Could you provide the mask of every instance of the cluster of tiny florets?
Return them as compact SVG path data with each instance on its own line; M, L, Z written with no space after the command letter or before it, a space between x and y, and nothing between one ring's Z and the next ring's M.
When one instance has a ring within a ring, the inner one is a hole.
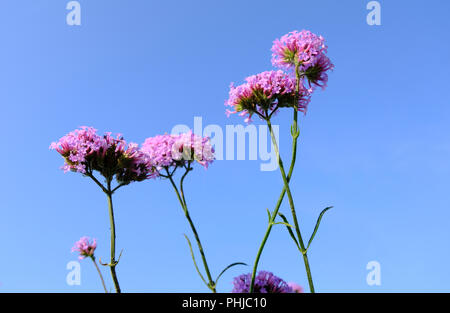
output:
M94 253L97 246L96 239L94 239L91 241L89 237L83 236L85 237L80 238L80 240L76 242L73 248L72 247L72 252L78 252L79 254L79 259L83 259L87 257L94 257Z
M274 41L272 49L272 65L283 70L263 72L259 74L247 77L245 83L238 86L230 85L229 97L225 104L233 109L226 109L226 115L237 113L245 118L245 122L250 122L253 114L257 114L263 119L269 119L280 107L293 107L305 114L315 86L325 88L328 80L328 72L335 67L328 57L324 38L309 31L304 30L291 32Z
M141 151L147 155L148 159L148 164L157 172L172 167L185 165L189 161L195 161L207 168L215 159L213 148L208 137L202 137L195 134L191 131L190 132L174 135L176 134L168 134L147 138L142 146Z
M140 181L148 178L153 175L152 171L148 168L147 156L139 148L138 144L134 143L128 143L119 135L113 137L111 133L106 133L102 136L97 134L97 130L91 127L83 127L73 131L64 136L58 142L54 142L49 146L64 157L65 162L62 168L65 172L70 171L78 172L83 174L90 173L95 170L101 173L104 177L109 178L115 176L118 181L124 183L128 183L132 181Z
M275 71L266 71L246 78L246 83L235 87L234 84L230 84L229 98L225 104L233 109L227 109L227 114L239 113L240 116L246 116L246 122L250 122L252 115L256 113L260 116L267 117L275 110L281 107L295 107L300 111L305 112L309 99L309 91L302 87L298 93L296 90L296 79L280 70Z
M297 64L299 67L299 71L304 73L309 83L324 88L328 80L327 72L335 67L327 56L327 48L324 38L306 30L301 31L293 31L275 40L272 49L272 64L276 67L282 68L288 70L294 69Z
M255 277L253 293L294 293L293 289L282 279L274 275L273 273L265 271L259 271ZM252 277L251 273L247 273L234 278L233 283L234 286L231 293L250 293L250 286Z

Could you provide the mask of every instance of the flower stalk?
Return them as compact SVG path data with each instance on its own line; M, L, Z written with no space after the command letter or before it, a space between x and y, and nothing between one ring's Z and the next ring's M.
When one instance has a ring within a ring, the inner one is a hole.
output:
M119 263L115 259L115 248L116 244L115 241L116 239L115 224L113 206L112 198L113 192L111 188L111 179L107 179L107 193L106 193L108 200L108 208L110 223L111 240L110 247L110 262L109 266L115 289L117 293L121 293L121 291L117 276L115 267Z
M210 290L214 293L216 293L216 284L212 278L211 274L201 242L199 235L189 213L184 193L183 186L184 180L188 173L193 169L191 166L191 161L188 161L185 167L186 170L180 180L180 188L178 188L173 179L173 176L166 167L167 176L169 179L173 187L182 208L186 218L190 226L196 240L197 244L202 260L203 265L205 270L208 282L205 280L198 268L196 264L195 265L200 276Z
M105 293L108 293L108 291L105 284L102 274L97 264L94 256L91 256L91 260L92 260L97 271L99 275L102 285L104 289Z
M102 190L106 194L108 202L108 210L110 225L110 263L102 264L100 258L100 264L111 267L110 268L111 275L114 285L116 293L121 293L121 288L117 276L115 268L120 260L115 260L116 237L115 224L114 212L113 205L112 196L116 190L123 186L123 184L119 184L116 188L112 188L112 176L106 179L107 186L106 187L101 183L98 180L93 174L92 171L87 171L86 176L90 177Z
M270 235L273 226L274 226L277 215L283 200L287 189L283 186L282 192L279 197L274 210L272 214L269 211L270 216L268 226L256 256L253 268L250 288L250 292L254 292L254 285L258 266L260 258L266 243ZM296 159L297 145L297 139L299 135L298 130L294 133L292 133L293 140L292 143L292 154L290 166L287 177L287 181L289 182L291 178L295 164ZM294 118L293 129L297 129L297 111L294 107ZM277 156L278 159L278 153Z
M72 252L78 252L79 254L79 260L84 259L88 257L92 260L101 280L104 289L106 293L108 293L102 274L96 262L95 257L95 251L97 247L97 242L95 238L91 241L89 237L85 236L80 238L80 240L76 242L72 249Z
M292 195L284 168L282 160L280 155L278 146L272 127L270 120L267 120L267 124L269 129L274 147L277 157L280 171L288 198L294 223L295 229L300 250L303 256L304 263L308 278L308 281L311 293L315 292L314 286L306 250L301 233L297 217L294 203Z
M267 241L278 214L279 209L286 193L287 193L293 219L296 237L289 228L291 226L287 224L287 219L285 222L292 237L303 258L308 279L308 283L310 288L311 294L315 292L311 271L307 254L307 249L304 244L300 229L293 199L289 186L289 182L291 178L295 164L296 159L297 143L299 135L298 122L298 110L294 102L294 107L293 122L291 127L292 145L292 154L290 167L287 175L286 175L276 139L274 135L270 119L272 115L266 111L264 115L262 115L268 126L277 158L280 171L283 181L283 188L273 213L269 213L269 223L256 257L254 264L250 288L250 292L253 292L258 264L263 250ZM297 95L299 93L301 80L305 73L300 73L300 62L295 62L295 72L296 82L295 91Z
M120 188L133 182L138 182L157 177L154 171L149 165L146 154L139 149L139 145L131 142L127 143L119 133L114 137L109 131L103 135L99 135L94 127L88 127L84 126L65 135L56 142L51 143L50 149L55 150L64 158L64 164L62 168L65 172L71 171L79 173L92 179L99 188L107 195L111 237L111 256L109 264L103 264L99 257L99 263L105 266L109 266L116 292L120 293L121 291L116 272L116 267L120 259L116 260L115 255L116 237L112 195ZM95 171L105 178L106 187L94 176ZM114 177L117 182L117 186L113 188L112 183ZM91 252L83 251L84 255ZM85 240L79 244L85 245Z

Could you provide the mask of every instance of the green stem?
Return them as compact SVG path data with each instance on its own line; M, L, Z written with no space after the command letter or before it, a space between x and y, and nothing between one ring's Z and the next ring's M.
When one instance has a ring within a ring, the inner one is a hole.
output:
M273 225L286 192L286 188L284 185L282 191L279 197L275 208L272 214L265 234L262 242L258 251L255 261L252 274L252 278L250 288L250 292L253 292L256 273L259 261L267 240L271 232ZM298 125L298 112L297 103L293 103L294 108L293 121L291 128L292 142L292 153L290 166L286 181L289 182L291 178L295 164L296 159L297 147L297 143L299 134ZM298 95L300 88L300 82L301 78L299 72L299 64L296 64L295 68L296 78L296 92ZM277 158L280 160L278 149L277 149ZM273 113L273 112L267 117L268 121Z
M308 282L312 293L315 292L306 250L304 245L300 231L293 201L289 185L296 159L297 141L299 133L298 134L297 115L297 103L294 103L294 113L293 124L291 130L291 134L293 138L292 155L290 168L287 176L286 176L276 140L272 128L270 121L271 113L269 116L266 111L266 119L274 146L283 180L284 186L273 212L270 216L269 224L257 254L254 265L252 275L252 280L250 286L250 292L253 292L256 273L258 264L263 250L270 233L285 194L287 192L298 239L300 251L302 254L308 278ZM299 72L299 68L300 64L295 64L296 86L296 93L299 94L300 88L301 75Z
M115 225L113 207L112 198L111 181L109 178L107 181L107 192L109 213L111 233L111 260L109 265L115 289L117 293L121 293L121 291L117 277L115 268L117 264L116 260L115 259L115 241L116 237L115 230Z
M267 123L271 136L275 151L278 159L278 163L286 192L288 197L295 228L303 257L308 278L309 285L311 293L315 292L311 274L311 272L307 255L306 250L301 234L297 217L296 213L293 199L287 178L285 172L282 160L280 155L278 146L272 127L271 123L269 119L266 119Z
M108 293L103 277L101 272L95 260L95 257L93 256L91 256L91 258L93 262L98 273L101 280L102 285L104 289L105 293Z
M310 292L315 294L315 290L313 282L312 277L311 271L307 254L307 252L305 249L304 252L302 252L304 264L305 264L305 268L307 273L308 283L310 288Z
M284 185L281 193L276 204L276 206L272 214L265 234L262 242L260 246L254 263L250 288L250 292L253 292L255 279L258 265L260 258L266 243L271 232L273 226L273 222L274 222L279 210L286 192L286 187L285 189ZM287 181L289 182L292 175L295 164L296 159L297 145L298 133L297 135L293 135L291 164L288 172ZM297 132L297 119L298 113L295 107L294 112L293 123L292 128Z
M205 254L198 233L190 216L185 199L183 189L183 183L184 179L188 173L192 168L190 167L190 161L186 170L186 171L182 177L180 182L180 186L181 194L178 189L172 177L167 170L168 177L174 189L178 199L180 203L194 235L197 243L202 260L205 270L209 282L208 287L213 293L217 293L216 292L215 284L213 280L207 263Z

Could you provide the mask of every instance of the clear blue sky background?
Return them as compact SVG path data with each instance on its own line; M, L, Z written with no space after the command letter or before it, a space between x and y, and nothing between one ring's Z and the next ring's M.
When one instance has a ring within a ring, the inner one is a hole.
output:
M239 117L226 118L223 103L227 96L229 83L270 68L271 41L290 31L308 29L325 37L336 69L329 78L329 89L315 93L306 118L302 116L299 154L292 187L305 237L309 236L320 210L329 205L335 206L325 217L310 251L310 261L318 292L450 291L449 240L450 109L448 87L450 44L448 38L450 5L448 1L382 1L382 26L367 26L366 0L352 1L130 1L82 0L82 26L66 26L66 0L9 0L0 4L0 129L2 136L0 195L0 292L102 292L101 286L91 263L83 260L81 286L66 285L66 263L77 258L69 249L83 234L99 238L97 254L107 260L109 253L109 226L106 197L88 178L60 171L63 159L47 146L78 126L91 125L103 131L122 132L127 140L141 142L147 137L170 131L175 124L193 124L194 116L202 116L204 124L243 124ZM115 194L118 250L126 248L117 272L124 292L207 292L194 270L183 233L191 233L168 181L156 180L133 184ZM266 207L273 208L282 186L279 172L260 172L260 161L217 161L206 171L199 168L188 176L187 197L215 276L231 261L252 263L266 227ZM260 267L291 281L307 286L302 260L283 227L276 227L263 255ZM281 150L287 162L290 150L290 111L283 111L273 121L281 127ZM373 259L381 263L382 286L368 286L366 264ZM219 284L219 291L230 291L232 278L251 269L242 267L228 271ZM103 268L109 286L113 286L107 271ZM286 201L281 211L290 213Z

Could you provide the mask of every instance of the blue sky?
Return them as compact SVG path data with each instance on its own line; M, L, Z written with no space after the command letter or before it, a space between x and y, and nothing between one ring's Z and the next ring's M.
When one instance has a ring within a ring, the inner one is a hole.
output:
M448 83L450 44L446 37L450 27L448 1L381 1L382 26L369 26L366 22L366 1L200 1L81 1L82 26L66 25L66 0L9 0L0 4L0 91L0 131L4 135L0 160L3 167L0 189L0 292L102 292L101 286L91 262L82 261L81 286L66 285L67 263L78 258L69 249L83 234L98 238L97 256L109 256L109 228L106 197L90 180L74 173L62 174L62 158L47 146L77 126L90 125L102 131L122 132L127 140L141 142L147 137L170 131L175 124L193 125L194 116L201 116L205 125L244 124L238 116L226 118L223 105L230 81L241 82L246 76L270 69L271 42L289 31L307 29L326 37L335 70L330 76L328 89L315 93L306 116L302 117L298 161L291 186L305 237L309 236L320 210L332 204L335 208L326 214L309 254L317 292L450 291L449 230L450 118ZM126 249L117 270L123 291L133 292L207 292L194 270L183 233L191 233L168 181L153 180L127 186L116 193L117 249ZM228 264L237 260L252 264L266 227L266 209L274 206L282 185L279 172L260 172L260 161L226 161L217 161L206 171L199 168L189 175L186 190L192 216L198 227L214 277ZM301 258L282 226L274 228L259 267L307 287L307 282ZM290 152L290 110L278 114L272 123L280 125L280 145L286 163ZM381 286L366 285L366 263L375 260L381 264ZM218 291L230 291L232 278L251 269L242 267L230 270L219 283ZM107 271L103 268L108 286L113 286ZM281 211L290 213L286 201Z

